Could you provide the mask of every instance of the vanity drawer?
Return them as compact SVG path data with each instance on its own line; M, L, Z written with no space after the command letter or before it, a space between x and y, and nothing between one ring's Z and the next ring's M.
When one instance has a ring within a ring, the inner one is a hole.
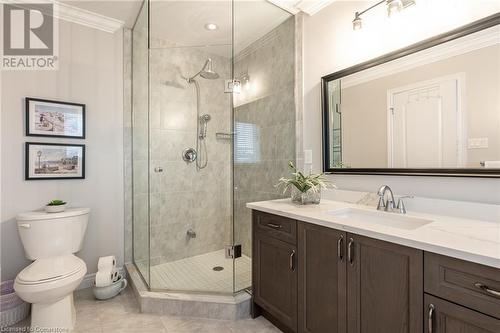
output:
M272 214L270 214L258 211L253 211L253 215L254 225L255 231L266 235L295 245L296 243L297 229L297 225L295 220Z
M489 315L500 319L500 269L494 268L426 252L424 256L424 270L425 274L424 281L424 288L425 292L448 300L476 310Z

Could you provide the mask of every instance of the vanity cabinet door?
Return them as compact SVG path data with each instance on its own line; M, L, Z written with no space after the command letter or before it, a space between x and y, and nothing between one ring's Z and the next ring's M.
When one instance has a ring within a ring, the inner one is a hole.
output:
M480 313L447 301L425 294L425 309L426 313L425 324L425 333L456 333L460 332L467 333L496 333L500 332L500 320Z
M254 302L293 332L297 332L297 264L296 260L297 253L295 245L290 244L258 232L254 232L253 255L253 298Z
M299 314L298 321L298 333L346 333L346 286L345 245L346 233L332 229L311 224L299 222L298 227L298 310Z
M391 333L423 333L423 255L422 251L394 244L357 235L347 234L347 325L349 333L372 333L376 332Z

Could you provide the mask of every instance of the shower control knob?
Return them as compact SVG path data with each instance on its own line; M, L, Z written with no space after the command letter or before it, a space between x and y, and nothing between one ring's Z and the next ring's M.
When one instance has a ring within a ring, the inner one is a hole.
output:
M182 153L182 157L184 161L189 163L194 162L197 158L197 151L193 148L185 148Z
M154 170L154 172L159 173L163 172L163 168L161 167L155 167Z

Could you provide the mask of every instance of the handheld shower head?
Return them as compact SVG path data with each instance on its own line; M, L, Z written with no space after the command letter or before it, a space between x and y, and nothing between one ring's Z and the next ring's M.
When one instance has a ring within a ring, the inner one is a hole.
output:
M201 126L199 136L200 139L205 139L207 135L207 129L208 121L212 120L211 119L211 117L209 114L205 114L199 117L199 121Z

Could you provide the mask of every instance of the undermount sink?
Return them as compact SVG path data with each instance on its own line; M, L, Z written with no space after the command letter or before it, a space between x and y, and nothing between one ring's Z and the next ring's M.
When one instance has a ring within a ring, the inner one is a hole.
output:
M374 224L392 227L395 228L412 230L423 226L434 221L430 220L406 216L402 214L384 212L380 211L372 211L355 208L344 208L330 211L327 211L327 214L334 216L338 219L346 222L350 222Z

